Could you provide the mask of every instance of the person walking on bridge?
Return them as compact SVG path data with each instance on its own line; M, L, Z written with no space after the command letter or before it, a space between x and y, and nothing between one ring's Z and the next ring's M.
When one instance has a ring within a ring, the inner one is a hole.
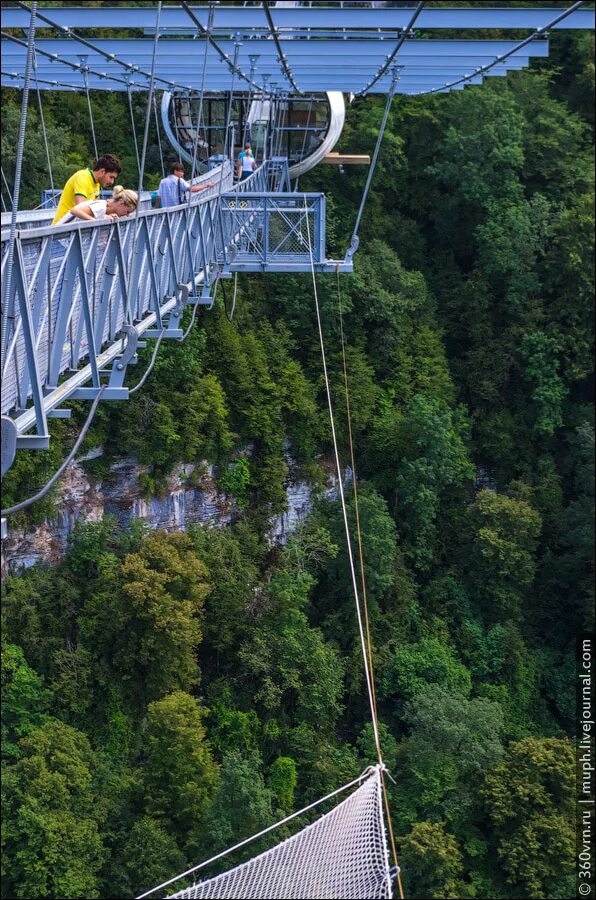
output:
M122 169L121 163L117 157L111 154L105 154L96 160L91 167L77 171L68 179L64 187L52 224L57 224L75 205L88 201L99 199L101 189L111 188Z
M238 154L237 177L240 180L247 178L256 170L257 166L250 143L246 143L245 148Z
M208 182L199 184L192 184L184 179L184 168L182 162L174 162L171 167L171 174L165 178L160 182L158 194L160 207L168 207L177 206L186 202L188 190L192 193L200 192L214 186L212 182Z

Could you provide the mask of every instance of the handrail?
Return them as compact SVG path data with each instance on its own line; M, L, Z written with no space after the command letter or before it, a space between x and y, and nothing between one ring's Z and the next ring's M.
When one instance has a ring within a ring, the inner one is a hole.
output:
M127 366L134 358L139 337L183 339L182 317L186 304L213 305L212 287L222 275L235 271L302 272L311 266L305 234L315 234L314 261L319 271L351 271L351 266L325 259L325 195L311 193L298 196L288 189L287 159L270 158L246 179L233 185L232 164L227 159L220 169L222 191L216 188L176 207L140 210L137 216L20 229L16 231L14 277L6 309L6 353L2 370L2 416L9 415L17 447L48 448L48 417L69 415L67 410L57 409L69 400L95 400L100 389L103 400L128 399L129 391L123 384ZM8 258L4 251L1 259L3 272Z
M55 208L46 208L44 209L22 210L17 213L17 222L20 223L39 219L41 220L46 219L50 221L55 214ZM221 166L218 166L206 173L202 173L191 181L194 184L201 184L202 182L217 179L221 172ZM148 212L153 211L151 208L143 209L143 204L150 204L152 191L143 191L140 198L141 208L141 212ZM201 193L198 198L192 201L194 203L203 202L208 198L213 195L213 188ZM10 222L10 213L1 213L0 222L3 228ZM3 232L2 234L2 240L4 240ZM55 228L59 226L51 226Z
M76 392L91 374L96 387L99 368L110 361L102 358L106 344L121 349L110 354L112 359L122 348L121 334L128 315L140 331L149 317L156 328L163 329L163 316L168 314L171 337L178 336L182 309L178 292L183 284L190 290L201 279L195 274L216 260L221 239L213 225L217 206L216 188L194 198L191 206L140 210L138 219L139 239L130 274L125 263L131 250L131 236L136 223L133 216L114 221L107 219L18 229L15 282L7 309L7 354L3 364L3 386L2 413L27 406L32 398L37 411L48 409L46 393L56 392L60 404L70 395L56 382L69 368L80 370L80 364L89 356L84 378L70 385ZM15 419L20 433L40 421L31 408ZM228 161L219 171L227 192L233 190L231 165ZM205 227L204 244L197 240L200 221ZM259 174L261 182L266 173L262 168ZM181 240L187 232L192 240Z

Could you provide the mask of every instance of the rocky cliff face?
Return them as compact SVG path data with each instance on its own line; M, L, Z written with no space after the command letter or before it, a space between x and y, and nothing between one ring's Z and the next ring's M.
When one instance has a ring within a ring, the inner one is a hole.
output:
M2 548L2 574L14 572L23 567L27 568L42 560L55 564L63 555L76 521L96 521L106 514L114 515L124 526L134 517L154 528L183 531L192 523L221 527L230 523L236 510L232 497L218 492L213 476L213 468L205 465L204 474L189 481L195 472L195 465L179 464L167 480L167 488L163 496L147 498L142 496L140 476L149 469L131 458L114 463L110 468L109 477L97 482L87 474L82 464L84 460L102 455L99 449L70 465L61 480L56 501L57 517L27 531L10 527ZM286 485L288 510L271 521L270 540L283 542L310 510L313 490L306 482L295 480L290 476ZM337 479L330 470L327 477L326 492L329 497L337 496Z

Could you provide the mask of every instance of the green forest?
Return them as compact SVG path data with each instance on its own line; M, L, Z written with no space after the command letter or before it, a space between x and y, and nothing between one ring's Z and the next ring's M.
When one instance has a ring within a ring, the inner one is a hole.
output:
M317 276L342 463L350 465L341 342L343 328L383 757L395 782L387 787L407 898L568 898L575 894L575 643L577 633L592 626L594 558L593 240L594 43L591 33L553 34L550 57L527 70L444 95L395 98L367 206L353 276ZM230 322L221 291L213 311L201 311L186 342L163 344L149 381L127 404L101 404L82 450L104 444L104 456L87 464L93 475L106 478L113 459L131 455L150 467L143 486L148 496L164 491L166 475L182 463L215 464L219 487L235 498L237 513L229 528L190 527L187 532L150 531L139 522L124 531L112 518L77 526L60 565L40 565L4 579L2 606L2 898L127 898L152 887L355 778L376 759L340 505L322 494L331 439L310 275L242 276L236 314ZM56 184L93 159L85 94L42 96ZM328 195L328 256L344 256L368 170L328 166L309 173L299 186ZM74 421L53 421L50 451L20 452L3 485L5 507L42 487L69 450L89 407L82 406ZM123 162L122 184L136 188L137 175L126 98L116 93L93 97L99 152L116 152ZM271 518L285 509L288 457L318 498L309 517L282 547L267 541ZM338 151L372 153L385 100L369 96L350 105ZM48 177L36 96L31 94L21 207L36 207ZM10 181L20 115L20 92L3 90L2 163ZM55 510L51 495L12 523L37 523ZM159 154L151 139L144 187L155 187L161 177ZM270 846L265 841L236 856L224 869ZM139 380L153 350L150 342L131 380ZM354 501L347 486L349 517L354 525ZM136 109L141 137L144 99Z

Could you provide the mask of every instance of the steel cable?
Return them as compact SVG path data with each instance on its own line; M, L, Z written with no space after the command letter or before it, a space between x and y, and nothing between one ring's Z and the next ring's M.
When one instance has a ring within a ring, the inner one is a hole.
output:
M0 352L3 360L8 329L8 318L16 233L16 226L21 180L28 106L28 101L34 51L37 7L37 1L33 1L30 8L30 21L28 35L26 64L25 68L20 120L15 162L15 177L12 195L12 204L7 261L6 264L4 290L2 300L2 319L0 333Z
M53 199L55 191L49 146L48 142L42 103L41 94L37 77L36 64L34 58L34 69L38 101L40 116L40 120L45 150L51 189Z
M153 45L153 51L149 93L146 109L142 153L142 157L139 161L138 149L133 118L133 133L135 137L135 146L139 171L138 193L134 224L133 236L127 276L128 286L130 291L132 268L135 257L139 226L139 218L141 203L141 196L143 188L143 173L145 163L154 87L154 76L156 60L157 43L159 38L159 28L162 4L160 1L157 6L155 35ZM132 325L132 310L129 302L127 312L128 322ZM130 89L129 91L129 104L132 117L132 104L130 100ZM129 301L133 299L129 297Z
M89 114L91 131L95 155L95 159L99 158L93 115L90 96L88 74L88 70L86 67L83 71L85 89Z
M473 77L480 75L506 60L510 56L517 52L532 41L537 37L547 32L573 12L584 5L585 0L578 0L578 1L544 26L537 29L534 33L523 40L505 53L497 57L493 62L474 70L474 72L455 81L446 84L439 88L435 88L429 91L420 92L421 95L434 93L447 90L459 84L464 83Z
M74 445L69 454L59 468L40 491L32 497L9 508L1 511L1 516L4 517L21 511L44 497L62 474L74 457L82 442L85 437L94 417L97 407L107 386L103 385L99 390L94 400L86 421Z
M286 77L297 94L301 94L305 93L298 86L293 77L286 57L281 46L277 29L274 24L267 0L263 1L263 9L267 18L269 29L274 41L283 70Z
M340 326L340 336L348 433L349 442L356 529L366 632L369 664L371 676L373 702L377 716L377 707L375 679L368 607L362 536L360 518L359 499L357 483L357 476L353 441L351 409L343 321L340 285L339 265L336 270L337 286L338 315ZM400 897L403 900L404 896L399 863L393 827L383 769L381 769L381 776L383 787L383 793L391 847L396 869L396 875Z
M109 62L113 62L125 69L129 73L131 68L140 75L149 78L150 74L120 59L116 55L106 51L79 35L70 28L60 25L48 17L38 12L37 17L51 27L102 56ZM169 89L178 88L189 91L189 86L170 81L155 75L155 80L167 85ZM98 73L89 68L90 74L97 74L101 77L123 83L125 81L107 73ZM56 61L65 63L75 68L83 68L78 65L45 53ZM16 5L25 10L29 10L28 6L20 0L16 0ZM136 82L134 86L147 87Z
M370 82L360 91L356 92L356 96L364 96L380 79L392 65L399 51L408 37L411 37L411 31L418 17L425 5L426 0L421 0L418 5L414 13L397 42L396 46L385 62Z
M373 156L358 211L352 235L350 248L348 253L354 253L358 246L358 231L370 187L375 170L389 114L396 88L398 79L397 71L394 71L391 86L388 94L385 108Z

